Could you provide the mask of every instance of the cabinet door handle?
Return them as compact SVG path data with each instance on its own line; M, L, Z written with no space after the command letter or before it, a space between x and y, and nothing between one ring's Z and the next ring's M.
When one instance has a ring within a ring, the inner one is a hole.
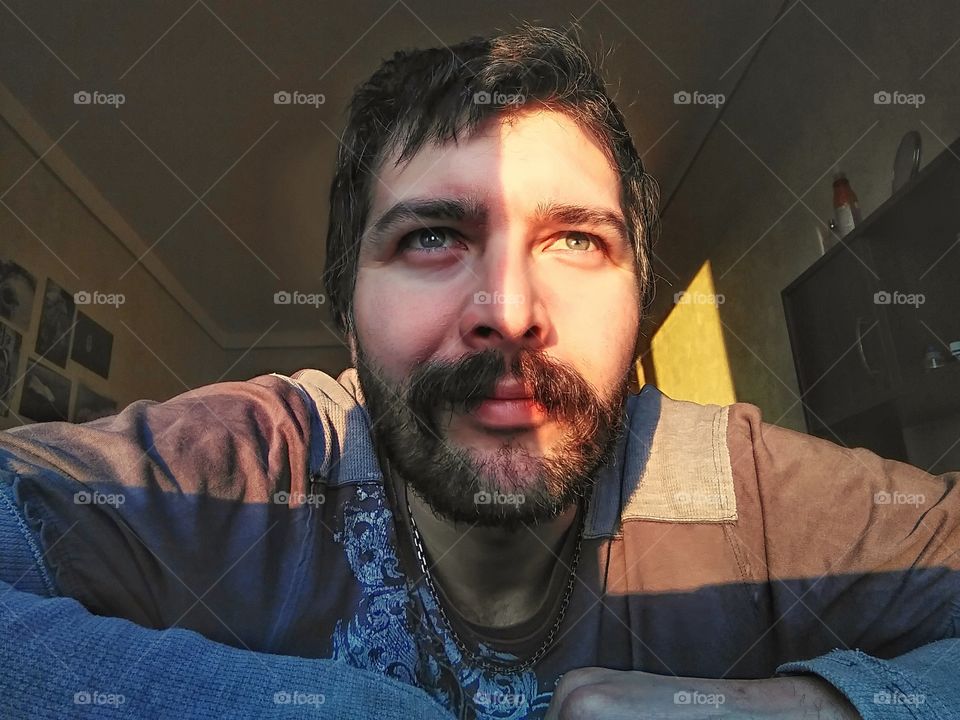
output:
M858 316L856 320L855 332L856 336L856 344L861 363L868 375L875 376L880 374L879 371L874 369L870 364L867 358L863 343L863 338L865 334L863 327L868 319ZM875 320L873 324L865 331L868 332L877 324Z

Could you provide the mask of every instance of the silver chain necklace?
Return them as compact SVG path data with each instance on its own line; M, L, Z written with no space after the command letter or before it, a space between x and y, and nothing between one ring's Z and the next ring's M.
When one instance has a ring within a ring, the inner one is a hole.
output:
M405 485L404 492L409 520L420 569L425 579L432 598L451 637L463 657L468 658L472 664L490 672L523 672L539 661L550 648L561 625L575 585L577 567L580 555L586 513L582 505L579 509L580 518L577 529L577 542L571 562L569 576L556 620L540 647L523 661L492 661L468 649L457 633L445 612L428 566L420 534L413 516L409 501L409 495Z

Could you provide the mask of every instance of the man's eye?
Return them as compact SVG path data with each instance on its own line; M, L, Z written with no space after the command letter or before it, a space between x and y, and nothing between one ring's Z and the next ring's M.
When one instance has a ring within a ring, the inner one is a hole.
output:
M571 251L578 252L591 252L603 249L603 242L595 236L584 232L566 232L547 248L550 250Z
M456 233L450 228L424 228L409 233L402 238L399 245L401 251L409 250L417 252L444 251L451 248L456 241Z

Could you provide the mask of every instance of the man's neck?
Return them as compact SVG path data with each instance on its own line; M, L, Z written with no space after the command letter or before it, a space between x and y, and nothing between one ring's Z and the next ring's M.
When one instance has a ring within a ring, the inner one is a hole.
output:
M430 572L460 613L469 621L492 628L515 624L528 619L536 612L544 600L544 591L558 562L558 557L568 532L575 532L576 505L569 507L558 517L542 523L525 525L515 530L456 523L437 517L423 499L410 488L408 495L411 511L431 565ZM405 497L400 487L399 498Z

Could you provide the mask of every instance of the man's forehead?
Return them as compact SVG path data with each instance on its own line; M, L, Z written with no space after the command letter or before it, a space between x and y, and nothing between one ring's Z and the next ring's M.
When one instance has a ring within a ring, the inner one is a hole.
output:
M535 214L538 205L557 204L619 207L620 190L619 179L604 151L571 119L560 112L537 112L514 117L496 118L478 127L470 134L445 143L427 143L412 157L399 164L395 161L399 150L381 166L373 184L371 222L398 203L434 198L459 198L479 211L473 215L502 213L522 207L524 215Z

